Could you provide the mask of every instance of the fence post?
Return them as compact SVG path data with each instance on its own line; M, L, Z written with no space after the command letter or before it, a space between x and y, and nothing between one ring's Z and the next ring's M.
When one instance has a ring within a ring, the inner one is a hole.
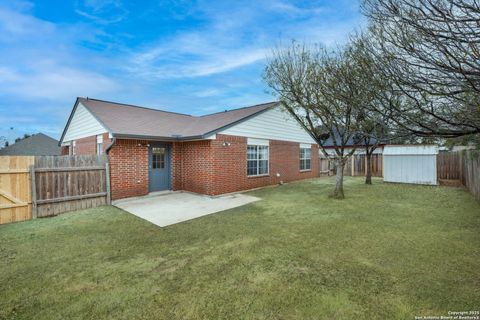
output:
M384 176L384 162L383 149L382 151L381 160L381 164L382 168L381 173L382 179Z
M35 169L34 165L30 165L31 188L32 210L32 219L36 219L37 217L37 203L36 188Z
M107 195L106 199L107 201L107 205L111 205L111 197L110 176L109 163L108 160L105 164L105 168L106 184L106 189Z
M355 154L353 154L351 158L351 173L352 177L355 176Z

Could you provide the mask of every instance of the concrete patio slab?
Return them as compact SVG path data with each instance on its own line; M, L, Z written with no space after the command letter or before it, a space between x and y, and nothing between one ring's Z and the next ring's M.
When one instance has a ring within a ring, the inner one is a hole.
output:
M202 195L185 192L171 192L166 193L115 201L113 205L161 227L167 226L221 211L237 207L259 200L259 198L242 194L234 194L216 197Z

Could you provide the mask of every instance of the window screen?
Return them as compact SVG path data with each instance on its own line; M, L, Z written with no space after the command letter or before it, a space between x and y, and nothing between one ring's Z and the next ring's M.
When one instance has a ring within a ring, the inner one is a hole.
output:
M265 175L269 173L269 151L268 146L258 145L247 145L247 176Z
M300 170L311 170L311 148L300 148Z

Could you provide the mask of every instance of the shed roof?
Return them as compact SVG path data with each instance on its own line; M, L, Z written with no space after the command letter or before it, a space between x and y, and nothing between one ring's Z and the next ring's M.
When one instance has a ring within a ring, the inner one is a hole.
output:
M434 155L438 154L438 146L434 145L386 145L383 151L383 155Z
M276 106L280 103L272 102L201 116L195 116L184 114L171 112L131 105L95 99L78 97L76 104L80 103L88 109L114 136L160 138L180 139L199 138L225 127L246 119L254 115ZM62 139L68 126L67 122Z

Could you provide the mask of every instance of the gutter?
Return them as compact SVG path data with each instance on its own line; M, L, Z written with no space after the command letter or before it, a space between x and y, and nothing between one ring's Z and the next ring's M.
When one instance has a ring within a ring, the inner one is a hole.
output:
M106 147L105 152L108 156L108 154L110 150L113 146L115 144L117 137L127 139L138 139L154 141L167 141L172 142L177 141L179 142L184 141L187 139L197 140L201 140L206 139L204 135L185 137L158 137L146 136L124 135L113 135L113 137L111 143Z
M171 136L169 137L155 136L135 135L125 134L115 134L114 137L117 137L123 139L134 139L152 141L158 141L177 142L193 140L204 140L208 135L185 136Z

